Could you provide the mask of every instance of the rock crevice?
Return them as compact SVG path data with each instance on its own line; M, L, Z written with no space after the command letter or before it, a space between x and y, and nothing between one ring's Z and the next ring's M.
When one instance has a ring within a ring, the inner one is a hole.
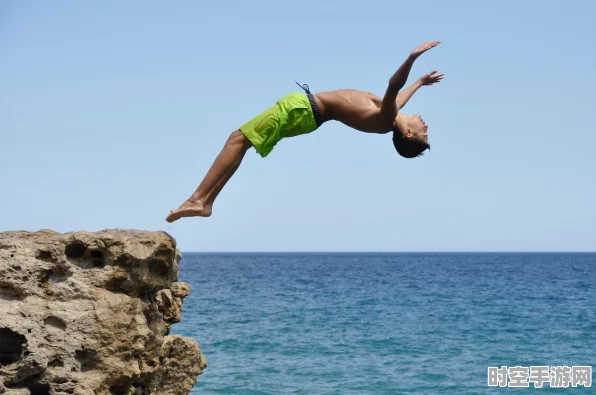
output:
M208 363L195 339L169 335L171 326L180 321L183 299L190 294L189 285L178 281L178 265L181 258L174 239L166 233L131 230L109 230L98 232L77 232L62 234L47 230L35 232L0 232L0 394L27 395L72 394L76 395L121 394L188 394Z

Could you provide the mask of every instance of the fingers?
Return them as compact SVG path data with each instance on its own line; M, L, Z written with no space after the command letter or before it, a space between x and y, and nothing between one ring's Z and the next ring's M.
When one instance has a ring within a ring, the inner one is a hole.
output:
M425 44L425 46L429 49L433 48L437 46L442 42L438 40L434 41L430 41Z
M435 70L430 72L425 75L426 78L435 78L439 77L441 78L445 75L443 74L435 75L437 72L437 70Z
M411 52L411 56L417 57L426 52L432 48L440 44L442 42L438 40L434 41L429 41L419 45Z
M433 71L428 73L424 76L422 80L425 85L431 85L437 83L439 83L444 77L444 73L443 73L436 75L434 75L438 72L435 70Z

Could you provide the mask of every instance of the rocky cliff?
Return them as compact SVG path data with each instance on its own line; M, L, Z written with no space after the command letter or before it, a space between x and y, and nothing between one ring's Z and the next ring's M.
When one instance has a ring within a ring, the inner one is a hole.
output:
M67 394L84 395L117 394L188 394L207 363L197 342L193 339L169 335L171 325L179 321L183 298L191 293L188 285L178 281L178 266L181 256L172 237L165 233L128 230L111 230L94 233L80 232L62 234L47 230L36 232L0 232L0 394L25 395Z

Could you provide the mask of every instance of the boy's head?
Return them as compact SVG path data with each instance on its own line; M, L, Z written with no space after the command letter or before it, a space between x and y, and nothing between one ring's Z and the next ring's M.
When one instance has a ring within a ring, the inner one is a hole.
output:
M396 118L392 129L393 133L393 143L396 150L402 157L409 158L413 158L422 155L426 149L430 149L430 145L428 143L428 137L427 133L428 127L422 118L420 114L412 115L399 114Z

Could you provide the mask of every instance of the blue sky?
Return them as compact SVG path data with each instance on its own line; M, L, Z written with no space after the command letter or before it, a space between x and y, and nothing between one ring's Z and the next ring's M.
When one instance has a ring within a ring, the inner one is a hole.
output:
M596 139L593 115L596 105L595 2L589 1L426 1L310 1L236 1L134 2L0 1L0 115L2 186L0 197L0 230L51 228L61 232L113 228L164 230L174 236L184 251L596 251ZM283 96L298 89L293 80L308 84L313 92L350 87L383 94L389 78L416 45L435 38L444 42L416 62L409 82L434 69L446 74L443 82L420 90L402 112L424 114L433 150L421 158L407 160L396 155L389 136L358 133L338 123L329 123L310 135L283 140L265 160L250 150L238 171L217 199L212 217L185 219L169 225L163 218L193 192L231 132Z

